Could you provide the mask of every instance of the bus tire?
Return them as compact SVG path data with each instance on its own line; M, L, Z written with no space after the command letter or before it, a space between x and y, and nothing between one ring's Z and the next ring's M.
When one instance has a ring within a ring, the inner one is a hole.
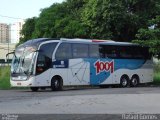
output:
M138 75L133 75L130 82L130 86L133 87L137 87L139 83L139 79Z
M63 81L61 77L57 76L56 76L52 78L51 83L51 87L52 91L59 91L63 89Z
M33 92L37 92L39 88L40 87L30 87L30 88Z
M46 91L46 87L41 87L40 89L44 91L45 89Z
M128 86L129 84L129 77L127 75L123 75L120 80L120 87L122 87L123 88Z

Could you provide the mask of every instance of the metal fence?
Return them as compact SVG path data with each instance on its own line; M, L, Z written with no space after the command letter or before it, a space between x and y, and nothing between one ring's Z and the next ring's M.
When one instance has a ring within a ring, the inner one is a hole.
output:
M10 66L12 61L12 59L6 59L8 60L2 59L0 59L0 66Z

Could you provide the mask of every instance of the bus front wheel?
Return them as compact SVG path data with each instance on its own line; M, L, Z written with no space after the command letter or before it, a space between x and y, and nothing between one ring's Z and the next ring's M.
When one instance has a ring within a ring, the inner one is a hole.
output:
M63 89L63 81L61 77L53 77L51 81L51 87L52 91L59 91Z
M37 87L30 87L30 89L34 92L38 91L39 88Z
M120 86L123 87L123 88L128 86L129 84L129 77L127 76L122 76L120 80Z

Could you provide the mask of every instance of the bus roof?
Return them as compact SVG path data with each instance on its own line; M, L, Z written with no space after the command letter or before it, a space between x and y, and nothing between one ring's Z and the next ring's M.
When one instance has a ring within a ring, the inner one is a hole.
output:
M75 38L75 39L61 38L60 40L62 41L74 43L76 42L77 43L85 43L83 42L87 43L91 43L92 44L93 43L98 44L102 44L106 45L104 44L111 45L119 45L122 46L120 45L125 46L129 46L127 45L132 46L136 46L138 45L133 43L127 42L116 42L112 40L105 40L91 39L83 39Z
M60 42L60 41L62 42L77 43L87 43L94 44L109 45L113 45L128 46L133 46L137 45L137 44L126 42L116 42L112 40L106 40L90 39L84 39L76 38L72 39L64 38L37 38L39 39L35 39L29 40L18 47L27 46L33 46L37 47L42 43L47 41L51 41Z
M39 45L40 44L47 41L51 41L55 40L53 41L57 40L61 40L58 38L39 38L35 39L32 39L27 41L19 46L19 47L26 46L31 46L29 45L34 46L38 47Z

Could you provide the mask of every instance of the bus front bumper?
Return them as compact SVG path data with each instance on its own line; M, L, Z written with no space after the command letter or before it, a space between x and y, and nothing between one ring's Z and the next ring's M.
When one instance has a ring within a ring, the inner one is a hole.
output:
M16 78L18 79L11 77L10 82L12 87L30 87L37 86L36 83L35 77L33 76L26 79L27 80L20 79Z

